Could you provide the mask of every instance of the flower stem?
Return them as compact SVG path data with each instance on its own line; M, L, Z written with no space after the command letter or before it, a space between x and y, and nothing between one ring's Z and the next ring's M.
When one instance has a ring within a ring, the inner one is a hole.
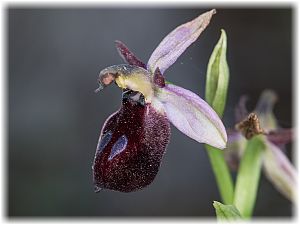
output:
M256 136L248 141L246 149L243 157L240 163L235 189L234 204L240 212L244 218L251 218L256 199L258 186L259 184L262 162L262 156L264 148L264 144L260 136Z
M210 161L215 177L217 184L222 200L224 204L232 204L233 202L234 192L234 188L232 178L228 167L226 163L224 158L224 154L221 150L208 145L206 145L207 152L209 157Z

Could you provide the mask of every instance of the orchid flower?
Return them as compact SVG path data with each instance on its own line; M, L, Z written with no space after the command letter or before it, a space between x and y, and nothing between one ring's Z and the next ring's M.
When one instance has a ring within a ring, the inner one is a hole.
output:
M257 127L256 132L265 134L263 138L265 149L263 156L263 169L266 176L279 192L283 194L287 198L293 202L295 199L297 188L296 182L297 174L295 168L284 153L284 145L291 141L292 135L292 129L284 129L279 127L272 111L277 98L275 92L266 89L262 94L254 111L258 118L260 127ZM237 167L238 160L242 157L247 144L247 140L245 137L249 136L250 132L246 135L242 135L241 133L235 131L229 132L228 142L228 146L225 152L225 157L233 169ZM240 100L239 105L236 110L236 120L239 121L247 115L248 113L245 106L247 99L244 95Z
M121 108L107 119L102 129L96 151L93 166L93 174L95 190L108 189L124 192L136 191L150 184L157 174L164 154L170 138L170 122L182 132L198 142L208 144L223 150L226 146L227 135L222 122L215 111L203 100L197 95L190 91L165 81L163 74L176 60L199 36L209 23L216 10L211 10L199 16L193 20L178 27L166 36L154 51L146 64L139 60L121 41L116 41L116 49L127 64L115 65L106 68L101 71L98 78L99 86L98 91L115 82L123 91Z

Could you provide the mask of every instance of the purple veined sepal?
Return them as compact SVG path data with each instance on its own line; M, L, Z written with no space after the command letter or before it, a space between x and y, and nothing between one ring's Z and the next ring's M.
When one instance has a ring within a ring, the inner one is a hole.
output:
M159 67L162 74L168 69L187 48L194 42L195 42L208 25L212 17L217 11L214 9L209 11L202 14L193 20L179 26L171 32L164 38L153 52L150 57L147 64L147 68L154 74L155 69Z
M192 92L188 90L172 84L168 83L164 87L159 89L156 93L156 97L161 104L162 104L168 118L173 125L183 133L193 139L200 143L205 143L217 148L222 149L226 148L227 136L226 131L224 126L221 120L215 111L203 100L199 96Z
M156 111L150 104L145 102L141 93L128 90L123 93L123 96L121 108L107 119L102 129L93 164L93 172L95 191L102 189L109 189L124 192L132 192L144 188L152 182L157 174L170 137L170 124L165 115Z

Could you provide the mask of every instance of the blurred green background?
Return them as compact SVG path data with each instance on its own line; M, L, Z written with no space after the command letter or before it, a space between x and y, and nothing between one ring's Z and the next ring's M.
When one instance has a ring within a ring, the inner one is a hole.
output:
M40 8L32 7L8 6L6 10L7 14L8 98L9 107L8 116L9 133L7 161L7 216L12 217L52 217L77 216L88 217L147 216L180 217L215 216L211 201L220 199L214 179L204 147L181 133L173 125L171 140L160 170L154 182L144 190L126 194L106 190L97 194L93 190L91 167L100 130L106 118L120 107L121 91L116 87L111 87L98 94L93 93L97 86L96 80L100 70L110 65L123 63L114 46L114 40L122 40L145 63L162 38L177 26L190 20L213 7L165 8L155 8L71 7L67 8L53 7ZM204 33L178 60L165 74L167 79L204 97L205 79L208 60L222 28L226 30L228 38L228 61L231 74L227 107L223 121L228 128L233 126L234 107L241 95L246 94L250 97L249 110L254 106L261 92L266 88L273 89L279 95L279 101L275 108L275 113L282 127L293 127L292 115L293 91L292 79L293 45L293 9L289 7L283 8L228 8L216 7L217 13ZM290 202L280 195L262 175L254 216L265 217L289 217L293 214ZM291 155L291 146L287 150Z

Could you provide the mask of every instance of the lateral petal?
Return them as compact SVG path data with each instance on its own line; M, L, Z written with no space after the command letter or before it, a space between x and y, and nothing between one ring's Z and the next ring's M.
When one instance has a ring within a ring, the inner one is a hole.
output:
M125 62L131 65L138 66L143 68L146 69L146 65L133 54L125 44L120 41L116 40L115 43L116 47L118 52Z

